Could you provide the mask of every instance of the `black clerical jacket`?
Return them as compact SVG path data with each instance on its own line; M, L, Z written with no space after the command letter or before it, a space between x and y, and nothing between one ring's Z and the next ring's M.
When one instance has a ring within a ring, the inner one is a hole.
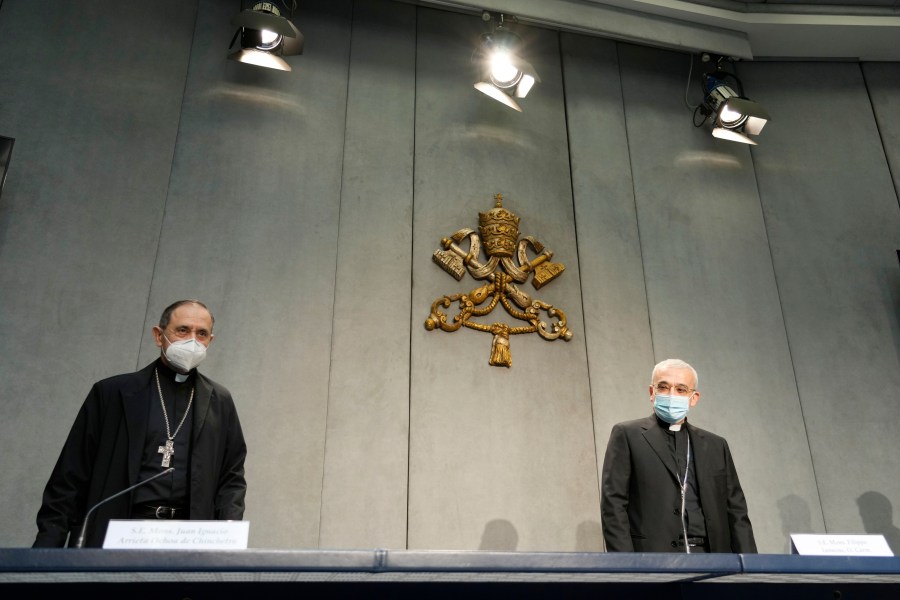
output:
M603 532L607 551L648 552L683 552L685 548L672 546L682 532L681 513L681 493L675 461L666 439L667 434L654 416L618 424L613 427L604 459L601 489L601 512ZM690 439L699 496L704 515L710 553L753 553L757 551L745 500L726 439L685 422Z
M44 491L42 504L37 516L38 533L33 547L63 547L70 532L69 545L77 538L85 514L92 506L136 483L145 442L149 403L158 399L151 391L155 362L137 372L115 376L95 383L80 409ZM243 517L246 486L244 475L246 448L241 427L231 393L225 388L197 372L195 386L189 484L189 515L191 519L210 520L239 520ZM125 494L97 508L90 516L85 541L87 547L102 547L109 519L129 519L131 508L130 494Z

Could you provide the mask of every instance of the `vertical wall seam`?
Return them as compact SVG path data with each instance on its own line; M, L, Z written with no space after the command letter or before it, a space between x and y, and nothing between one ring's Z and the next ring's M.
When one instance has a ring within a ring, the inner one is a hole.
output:
M566 76L565 53L563 47L563 32L556 31L557 38L562 86L563 105L568 159L570 188L575 234L576 261L579 268L579 292L581 303L582 322L584 341L584 350L587 378L593 452L595 459L595 471L597 475L597 487L598 509L600 496L600 466L601 462L598 450L597 441L596 418L594 407L594 398L588 347L587 321L585 313L585 306L582 263L580 259L580 247L579 240L577 210L571 141Z
M898 185L891 168L891 164L888 157L886 144L882 133L882 129L877 111L876 111L868 81L865 72L864 63L858 63L862 77L864 86L875 123L879 138L880 144L888 172L895 192L898 208L900 208L900 190L898 190Z
M619 75L619 86L621 93L622 112L625 141L629 162L628 166L630 175L632 190L632 198L634 210L639 256L642 273L648 329L650 337L651 351L653 355L654 364L658 361L655 346L655 338L653 334L653 324L649 299L645 262L643 252L643 247L640 224L639 211L635 182L635 176L633 162L633 154L631 149L625 95L625 88L622 76L621 62L619 56L620 43L615 43L615 56L617 71ZM689 54L690 60L693 61L693 55Z
M196 36L200 9L199 4L200 0L196 0L195 5L194 25L188 55L187 64L185 68L181 103L176 124L175 138L172 147L168 180L167 179L164 197L163 208L156 240L156 251L151 272L149 285L147 291L145 307L145 322L141 329L135 360L135 370L141 369L140 354L147 331L146 323L148 318L155 321L150 314L150 304L160 257L161 243L166 220L175 161L181 129L180 125L183 118L186 94L193 52L193 47Z
M619 79L619 83L622 117L626 149L628 157L628 169L630 176L632 191L632 200L634 211L635 228L637 236L638 251L641 268L647 318L647 325L650 339L651 351L655 364L656 360L655 340L653 334L651 311L648 293L647 279L640 226L640 222L636 191L632 149L631 149L625 98L625 90L619 53L620 43L615 43L614 46L616 67ZM602 497L602 473L601 475L601 499ZM604 550L606 550L606 543L604 538Z
M411 420L412 414L413 340L412 331L415 307L413 302L415 247L415 200L416 194L415 183L417 143L417 106L418 72L417 68L418 56L418 25L419 7L414 7L413 32L413 94L412 137L411 201L409 229L410 229L409 296L410 313L409 317L408 358L407 429L407 456L406 505L405 548L409 549L410 518L411 460L412 449L411 438L412 425Z
M327 461L329 408L332 397L331 386L334 358L336 301L340 260L341 234L341 219L343 200L344 169L346 160L346 144L348 133L348 121L352 64L355 15L355 0L351 0L349 20L350 24L348 57L347 55L344 127L341 155L340 178L338 189L338 211L334 271L332 294L332 308L330 346L327 381L327 390L325 408L322 453L322 470L319 493L319 513L316 538L316 546L321 547L322 518L323 512Z

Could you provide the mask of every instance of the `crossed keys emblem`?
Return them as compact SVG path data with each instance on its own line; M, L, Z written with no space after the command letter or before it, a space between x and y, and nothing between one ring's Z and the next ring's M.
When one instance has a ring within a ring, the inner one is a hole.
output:
M467 272L477 280L483 280L487 283L466 293L444 295L433 302L424 326L430 331L439 328L450 333L464 327L493 334L489 365L510 367L512 363L509 340L511 335L537 333L543 338L551 341L561 338L568 342L574 334L568 329L564 312L542 301L533 299L516 285L523 283L533 274L532 284L537 291L563 273L564 264L549 262L554 254L533 237L525 236L520 241L518 227L520 219L502 206L502 194L495 194L495 208L479 215L479 231L461 229L448 238L443 238L439 249L434 252L433 261L459 282ZM515 326L500 322L484 323L473 321L472 317L482 317L491 313L500 303L508 315L527 324ZM453 302L458 302L459 311L450 321L441 308L448 309ZM540 319L542 312L554 320L549 325ZM529 248L537 255L531 259L527 258ZM482 247L488 259L481 263ZM468 251L460 246L468 238Z

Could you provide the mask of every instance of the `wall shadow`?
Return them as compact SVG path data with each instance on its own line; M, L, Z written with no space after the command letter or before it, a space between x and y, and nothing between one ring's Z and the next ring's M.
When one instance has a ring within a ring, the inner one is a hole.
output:
M900 529L893 524L892 505L889 499L881 493L874 491L867 491L859 496L856 501L863 524L864 529L867 534L882 534L895 557L900 551Z
M777 501L777 505L782 527L782 531L785 541L785 554L791 554L791 545L790 534L795 533L812 533L811 514L809 506L806 500L795 494L792 494L781 498Z
M479 550L495 551L516 551L518 544L518 532L510 521L503 519L495 519L488 522L485 526L479 547Z

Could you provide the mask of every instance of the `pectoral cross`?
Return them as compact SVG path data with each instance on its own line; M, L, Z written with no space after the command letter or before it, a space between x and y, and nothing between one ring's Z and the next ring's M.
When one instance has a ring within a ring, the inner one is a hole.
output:
M171 458L175 453L173 440L166 440L165 445L158 447L158 453L163 454L163 457L161 463L161 467L169 467Z

